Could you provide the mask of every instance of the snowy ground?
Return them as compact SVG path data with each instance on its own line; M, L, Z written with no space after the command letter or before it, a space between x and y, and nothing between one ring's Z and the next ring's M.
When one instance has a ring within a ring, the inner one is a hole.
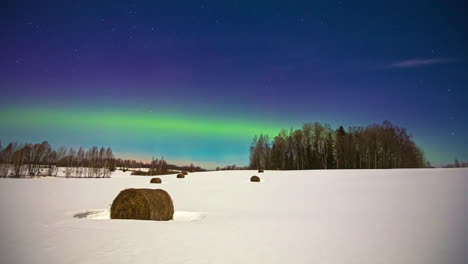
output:
M60 178L0 179L0 263L58 263L275 263L412 263L445 263L468 263L468 169L422 169L416 170L270 171L260 174L253 171L238 171L191 173L184 179L176 179L175 175L162 176L163 185L149 184L150 177L134 176L118 171L109 179L72 179ZM174 221L165 222L109 219L109 207L116 195L125 188L162 188L169 192L174 202L176 212ZM259 183L249 183L249 177L258 174L263 180Z

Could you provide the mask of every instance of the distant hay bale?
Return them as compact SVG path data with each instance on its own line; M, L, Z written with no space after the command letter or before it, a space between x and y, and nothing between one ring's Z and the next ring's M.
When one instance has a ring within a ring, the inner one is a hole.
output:
M119 193L119 194L114 200L111 207L111 219L127 219L148 220L165 221L173 219L174 209L172 199L168 193L161 189L125 189Z
M251 182L260 182L260 178L257 176L252 176L250 179Z
M155 183L159 184L163 182L161 180L160 178L152 178L150 181L150 183Z
M139 171L133 171L132 170L131 175L142 176L148 176L149 174L149 172L142 171L138 170Z
M258 173L263 173L265 171L261 169L260 170L259 168Z
M188 173L189 172L185 171L180 172L184 175L188 175Z
M177 173L177 178L185 178L185 175L181 173L179 173L178 175Z

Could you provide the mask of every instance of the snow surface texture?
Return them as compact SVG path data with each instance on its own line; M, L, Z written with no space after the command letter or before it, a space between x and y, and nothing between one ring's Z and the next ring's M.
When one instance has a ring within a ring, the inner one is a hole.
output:
M468 263L468 169L430 169L400 170L269 171L259 175L263 180L259 183L249 183L249 178L257 173L253 171L232 171L191 173L184 179L177 179L175 175L160 176L164 184L149 184L151 177L134 176L118 171L109 179L72 179L60 178L0 179L0 263L58 263L256 263L386 263L437 264ZM169 192L175 204L174 221L109 220L109 208L116 195L125 188L162 188Z

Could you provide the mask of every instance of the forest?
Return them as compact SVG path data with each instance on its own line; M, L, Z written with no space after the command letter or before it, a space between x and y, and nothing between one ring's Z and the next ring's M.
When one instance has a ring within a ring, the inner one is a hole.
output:
M26 144L10 143L4 148L0 145L0 177L23 177L46 176L57 176L59 172L59 168L62 166L65 177L94 178L106 178L110 177L110 172L115 169L115 160L111 148L98 147L94 146L86 150L81 147L77 149L72 148L60 147L55 151L46 140L44 142L36 144Z
M77 178L109 178L114 170L119 167L124 171L130 170L135 172L141 168L148 168L147 175L158 175L167 174L174 170L180 170L201 171L205 169L191 164L188 166L178 166L169 164L163 159L153 159L149 163L128 159L115 158L111 148L98 147L93 146L88 149L82 147L76 148L69 148L62 146L55 150L51 146L46 140L44 142L36 144L27 143L25 144L19 144L15 142L10 143L4 148L0 141L0 177L24 177L47 176L59 176L59 169L63 170L61 174L68 178L72 177Z
M345 129L341 126L334 131L329 125L323 125L317 122L304 124L301 129L282 130L270 141L268 135L255 136L250 147L250 168L255 169L299 170L308 169L378 169L401 168L420 168L430 166L426 163L423 151L417 146L405 129L397 126L388 121L384 121L383 124L375 124L365 127L355 126Z

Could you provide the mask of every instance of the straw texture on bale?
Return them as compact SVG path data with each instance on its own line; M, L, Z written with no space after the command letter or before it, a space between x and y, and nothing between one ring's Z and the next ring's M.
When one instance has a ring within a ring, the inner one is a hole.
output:
M250 179L251 182L260 182L260 178L257 176L252 176Z
M114 200L111 207L111 219L127 219L148 220L165 221L173 219L174 209L172 199L168 193L161 189L127 189L120 192L118 196Z
M259 168L258 173L263 173L265 171L261 169L260 170Z
M177 173L177 178L185 178L185 175L181 173L179 173L178 175Z
M152 178L150 182L151 183L159 183L157 184L162 183L161 179L159 178Z

